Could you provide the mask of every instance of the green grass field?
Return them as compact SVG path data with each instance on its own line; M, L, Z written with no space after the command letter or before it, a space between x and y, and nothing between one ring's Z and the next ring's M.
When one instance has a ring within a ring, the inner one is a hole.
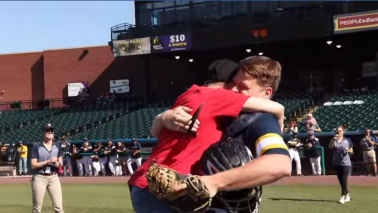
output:
M353 200L349 203L343 205L336 203L340 197L340 188L336 186L314 186L299 185L295 186L270 186L264 188L261 213L342 213L368 213L375 212L378 204L377 187L372 187L352 186L350 189ZM87 185L67 184L63 186L65 213L133 213L132 207L127 186L123 184L107 184ZM24 213L31 212L31 204L32 202L30 185L0 185L0 213ZM46 194L43 210L42 213L53 213L49 196Z

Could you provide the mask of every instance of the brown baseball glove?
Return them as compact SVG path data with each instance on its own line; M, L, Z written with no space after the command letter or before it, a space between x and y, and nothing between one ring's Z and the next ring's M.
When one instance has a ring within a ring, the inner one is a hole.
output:
M172 208L182 213L196 213L205 212L211 205L211 197L208 189L198 176L191 175L187 176L182 175L172 169L154 163L150 167L148 172L146 175L149 187L149 192L153 194L158 200L161 200L169 203ZM183 183L185 183L187 186L186 190L182 192L174 192L173 189L176 186Z

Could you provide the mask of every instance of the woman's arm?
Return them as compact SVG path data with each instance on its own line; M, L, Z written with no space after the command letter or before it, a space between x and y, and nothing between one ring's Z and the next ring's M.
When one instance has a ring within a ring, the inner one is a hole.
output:
M37 162L37 160L38 159L35 158L31 159L31 168L34 170L36 170L48 165L48 164L52 163L51 160L41 161L43 162Z
M332 140L331 138L328 146L329 149L333 149L334 147L334 143L335 139L332 138Z
M347 149L347 151L349 154L353 154L353 146L354 146L351 140L348 138L349 145L349 149Z

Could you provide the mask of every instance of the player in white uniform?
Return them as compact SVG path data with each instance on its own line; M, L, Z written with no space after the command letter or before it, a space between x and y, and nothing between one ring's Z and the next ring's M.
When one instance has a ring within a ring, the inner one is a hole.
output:
M298 134L294 132L293 131L292 136L287 143L289 150L289 155L290 153L291 162L293 159L296 163L296 172L298 176L303 176L301 172L301 161L299 153L299 148L303 145L298 137Z

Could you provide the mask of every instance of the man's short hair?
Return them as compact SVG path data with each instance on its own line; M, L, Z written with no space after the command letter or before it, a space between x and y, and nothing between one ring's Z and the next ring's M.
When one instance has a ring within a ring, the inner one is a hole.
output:
M276 92L281 79L281 72L282 68L279 62L275 61L268 57L264 56L252 56L240 61L239 66L241 70L242 71L250 76L251 76L256 79L258 85L265 87L272 87L274 93L275 92Z

